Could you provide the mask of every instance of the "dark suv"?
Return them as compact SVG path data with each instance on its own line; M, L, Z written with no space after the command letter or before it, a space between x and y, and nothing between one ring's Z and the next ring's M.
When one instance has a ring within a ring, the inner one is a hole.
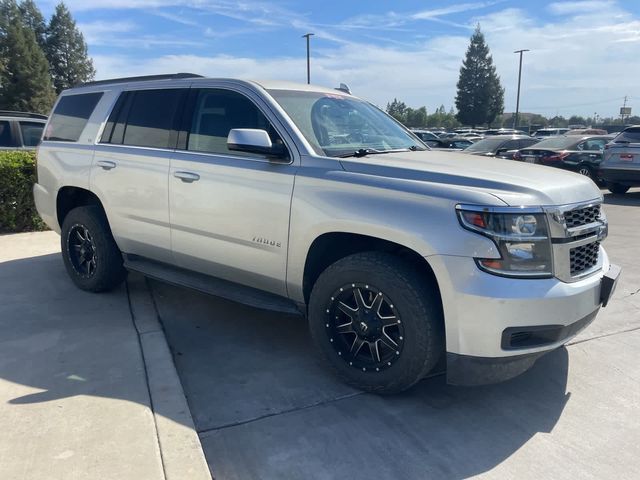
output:
M615 194L624 194L633 186L640 186L640 126L631 126L619 133L613 140L613 141L605 146L604 154L604 158L600 166L599 175L606 184L609 190Z
M48 116L32 113L5 111L0 110L0 150L33 149L37 146L40 141Z

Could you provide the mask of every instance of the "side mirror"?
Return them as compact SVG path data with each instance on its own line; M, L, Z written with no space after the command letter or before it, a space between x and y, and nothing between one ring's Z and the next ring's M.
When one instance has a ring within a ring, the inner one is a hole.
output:
M258 129L231 129L228 135L227 142L227 148L232 151L236 151L259 154L277 158L287 158L288 154L287 149L282 145L273 145L268 133L264 130Z

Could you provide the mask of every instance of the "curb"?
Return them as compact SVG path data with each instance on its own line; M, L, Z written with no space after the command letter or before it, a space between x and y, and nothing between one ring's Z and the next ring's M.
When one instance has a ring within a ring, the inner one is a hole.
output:
M145 277L138 274L129 273L127 280L127 288L131 313L138 334L147 376L149 392L165 479L170 480L208 480L212 479L181 383L179 378Z

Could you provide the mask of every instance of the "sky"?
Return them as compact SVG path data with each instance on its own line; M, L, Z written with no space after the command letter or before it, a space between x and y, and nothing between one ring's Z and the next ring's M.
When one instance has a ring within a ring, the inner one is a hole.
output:
M459 70L475 26L480 23L505 91L505 112L515 111L518 73L518 56L513 50L528 49L523 58L520 111L550 115L617 116L626 95L635 115L640 112L640 0L485 0L428 0L364 1L332 0L314 1L272 0L65 0L85 37L97 72L96 79L163 73L190 72L212 77L306 81L306 44L302 35L311 31L311 79L314 84L333 87L346 82L354 94L383 107L396 98L415 108L425 105L430 114L443 103L447 110L454 105ZM45 15L49 18L58 0L35 0Z

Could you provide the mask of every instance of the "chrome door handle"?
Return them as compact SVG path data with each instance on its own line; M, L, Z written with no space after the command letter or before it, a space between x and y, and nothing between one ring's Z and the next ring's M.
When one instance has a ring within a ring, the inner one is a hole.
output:
M110 170L116 167L116 163L112 161L103 160L99 160L96 164L105 170Z
M173 175L177 178L181 179L183 182L187 183L191 183L200 179L200 176L196 173L180 171L176 171Z

